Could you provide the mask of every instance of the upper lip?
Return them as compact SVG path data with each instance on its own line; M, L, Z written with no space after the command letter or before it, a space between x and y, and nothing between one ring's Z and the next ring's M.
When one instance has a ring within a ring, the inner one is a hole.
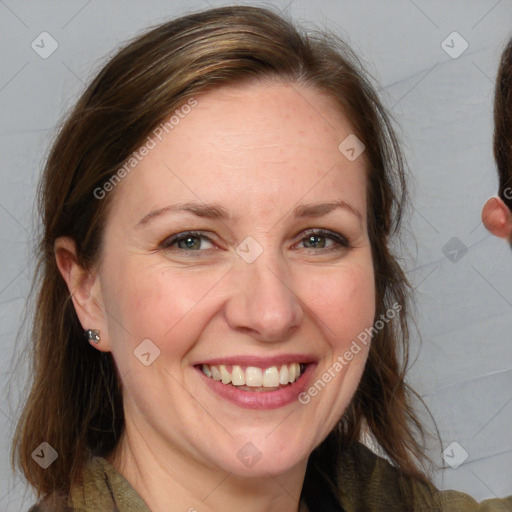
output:
M228 365L251 366L265 368L293 363L303 363L307 364L316 362L316 358L310 354L282 354L271 357L267 357L247 355L220 357L218 357L202 361L196 364L219 365L223 364Z

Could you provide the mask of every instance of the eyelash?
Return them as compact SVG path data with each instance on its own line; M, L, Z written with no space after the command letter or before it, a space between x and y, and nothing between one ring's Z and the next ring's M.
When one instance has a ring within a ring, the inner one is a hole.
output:
M335 246L324 248L318 250L314 248L304 248L304 249L315 252L328 252L337 250L350 248L350 245L347 239L343 236L337 233L331 231L320 229L311 229L303 232L303 236L299 242L302 242L312 236L317 236L329 239L335 242ZM212 240L200 231L186 231L167 238L159 244L159 249L170 249L172 245L180 241L189 238L197 238L206 240L213 244ZM180 248L176 248L176 250L185 253L194 253L203 252L200 250L188 250Z

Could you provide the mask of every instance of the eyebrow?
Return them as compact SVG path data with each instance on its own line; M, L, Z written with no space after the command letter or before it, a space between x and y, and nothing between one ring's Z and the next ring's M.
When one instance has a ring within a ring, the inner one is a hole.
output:
M141 219L137 225L137 227L148 223L155 218L168 213L174 213L187 212L197 216L212 219L216 219L226 221L234 218L225 207L217 204L195 203L181 203L156 209L150 212ZM292 214L296 218L314 218L323 216L337 209L343 209L353 214L363 223L363 217L360 212L345 201L340 200L335 202L326 203L306 204L295 207Z
M340 201L328 203L311 204L301 205L297 206L294 210L294 216L298 218L313 217L320 217L327 214L336 209L345 209L357 217L362 223L363 217L360 212L345 201L340 200Z

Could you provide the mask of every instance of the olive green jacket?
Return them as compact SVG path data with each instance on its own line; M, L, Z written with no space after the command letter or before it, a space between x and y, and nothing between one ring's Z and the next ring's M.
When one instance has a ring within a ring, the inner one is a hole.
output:
M488 500L479 504L468 495L453 491L439 491L433 487L405 477L395 468L385 460L377 456L362 444L356 444L345 451L336 489L331 488L319 473L306 475L303 496L311 512L406 512L410 511L441 512L512 512L512 497ZM150 512L148 507L123 476L118 473L106 460L100 457L93 457L85 469L83 484L72 488L71 495L65 504L56 500L48 499L31 508L30 512Z

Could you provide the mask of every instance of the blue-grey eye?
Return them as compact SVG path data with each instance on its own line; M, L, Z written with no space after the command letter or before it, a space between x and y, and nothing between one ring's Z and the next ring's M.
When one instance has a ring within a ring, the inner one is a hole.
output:
M178 248L183 249L199 249L199 248L201 244L201 240L199 237L193 236L186 236L188 237L184 237L177 240L177 244Z
M179 250L183 250L188 252L211 248L212 247L204 247L204 243L212 245L212 243L208 237L201 233L185 232L169 237L160 244L160 247L164 249L171 248L175 248Z
M319 249L332 248L338 246L348 247L348 241L342 236L335 233L330 232L318 231L314 231L307 233L307 236L302 239L302 241L307 249ZM327 245L327 240L331 240L333 243Z
M311 235L303 240L306 243L311 245L308 246L316 248L321 247L319 248L324 248L326 244L326 237L322 235Z

